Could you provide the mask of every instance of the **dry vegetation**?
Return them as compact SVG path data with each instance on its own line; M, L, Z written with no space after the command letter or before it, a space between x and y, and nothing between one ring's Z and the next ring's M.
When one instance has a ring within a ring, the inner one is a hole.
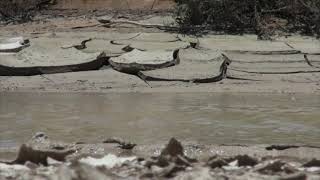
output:
M207 29L222 32L235 33L239 34L244 33L257 33L261 39L267 38L279 31L286 33L297 33L320 36L320 0L175 0L177 4L175 13L175 17L183 32L189 32Z
M55 2L52 0L0 0L0 20L2 20L10 22L14 21L15 22L24 22L32 20L32 17L36 11L38 11L43 7L50 3L51 3Z
M298 33L306 35L314 35L320 38L320 0L175 0L176 6L174 15L182 33L203 33L203 30L211 30L223 33L235 34L252 33L256 33L260 39L269 39L274 35L285 35L294 33ZM55 2L55 0L0 0L0 21L5 22L15 22L20 23L32 20L33 15L44 7Z

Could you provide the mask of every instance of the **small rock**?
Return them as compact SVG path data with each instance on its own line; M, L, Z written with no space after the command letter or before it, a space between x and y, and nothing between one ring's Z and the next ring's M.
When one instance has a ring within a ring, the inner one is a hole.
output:
M168 155L164 156L159 156L157 160L153 161L149 161L150 164L154 164L161 167L165 167L169 166L171 161L174 161L172 157Z
M72 170L69 166L65 165L61 165L54 174L50 175L50 179L55 180L71 180L76 179L76 175L74 171L75 170Z
M151 168L152 173L155 174L159 174L163 172L164 168L154 165L152 165Z
M207 164L209 166L214 169L215 168L222 168L223 166L227 166L228 164L228 162L224 159L217 156L213 156L215 157L210 158Z
M297 174L293 174L285 176L280 178L280 180L306 180L307 179L307 175L303 173L295 173Z
M210 173L210 169L208 168L199 168L201 167L197 168L189 172L183 173L182 173L173 179L176 180L189 180L187 179L194 180L207 180L216 179L212 177Z
M299 148L299 146L291 145L272 145L265 148L265 149L269 151L274 150L282 151L283 150L291 149L295 148Z
M27 161L25 164L25 166L31 169L35 169L39 167L37 164L33 163L34 162Z
M320 160L314 159L312 159L312 160L303 165L303 167L320 167Z
M122 149L128 150L132 150L136 145L136 144L128 142L128 143L119 144L119 147Z
M63 163L60 161L58 161L49 157L47 157L47 164L50 165L60 165Z
M36 164L48 165L47 158L49 157L58 161L65 161L66 156L67 156L74 153L76 151L72 150L64 151L60 152L56 151L48 151L36 150L31 147L28 146L24 144L20 147L19 151L18 156L12 163L15 164L24 164L28 161L29 161Z
M92 180L108 180L115 179L108 176L103 172L99 170L98 169L98 168L88 165L84 164L79 164L74 167L76 178L72 178L75 179Z
M238 160L236 160L234 161L229 163L229 166L239 166Z
M250 166L252 167L258 164L258 160L254 158L247 155L239 155L233 158L231 158L232 161L237 160L238 162L238 166Z
M178 165L191 166L192 166L191 163L193 163L197 162L197 160L186 157L188 156L183 156L179 155L178 154L176 162Z
M149 179L154 177L154 174L151 172L147 172L143 173L140 177L140 179Z
M238 160L236 160L234 161L229 163L228 166L223 166L222 168L225 170L236 170L240 169L238 162Z
M184 171L185 169L185 167L176 165L175 163L170 163L169 166L165 167L161 173L158 175L161 177L171 178L175 176L177 172Z
M263 164L255 169L257 171L263 174L272 174L283 171L283 167L285 164L285 163L279 160L275 160L277 161L270 161L265 164Z
M55 150L60 150L58 151L65 150L65 147L61 145L53 145L51 148Z
M46 139L49 137L43 132L39 132L35 133L35 135L31 138L34 139Z
M320 173L320 167L308 167L310 168L306 168L304 169L308 172L316 173Z
M184 149L181 143L174 138L171 138L168 144L163 150L164 151L162 151L160 156L162 156L169 155L174 157L179 155L183 156L184 154Z
M30 169L27 167L23 165L10 165L2 163L0 163L0 180L3 177L10 179L17 179L17 177L21 174L30 172Z
M289 164L285 164L282 168L285 173L290 174L294 173L298 171L298 169L293 166Z
M125 142L123 139L115 137L111 138L109 138L103 141L103 143L119 144L119 147L122 149L128 150L132 150L137 144L129 142Z
M112 154L107 154L109 155L105 156L104 157L99 159L90 157L83 158L79 160L79 162L93 166L97 167L100 166L105 166L105 167L110 169L116 167L118 167L128 162L132 162L138 159L135 156L131 157L118 157Z

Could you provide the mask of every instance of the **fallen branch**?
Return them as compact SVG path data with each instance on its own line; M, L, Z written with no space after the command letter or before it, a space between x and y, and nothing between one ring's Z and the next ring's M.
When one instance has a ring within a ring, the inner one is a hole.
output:
M92 27L96 27L102 24L98 23L95 23L97 24L83 25L82 25L71 27L71 29L79 29Z
M284 6L286 7L277 8L279 9L265 10L261 10L261 13L271 13L282 12L284 10L288 10L289 8L289 6Z
M314 13L317 13L315 12L319 13L320 9L319 11L319 7L318 9L315 3L315 0L314 2L312 1L309 3L308 4L302 0L299 0L300 4L301 4L310 11Z
M112 144L118 144L121 149L125 149L129 150L133 149L136 145L135 143L127 142L119 138L118 138L112 137L114 138L109 138L104 141L103 142L103 143Z
M130 9L130 5L128 1L129 0L126 0L126 2L128 9Z
M64 46L60 47L63 49L76 48L77 50L81 50L86 48L86 43L90 41L92 41L92 39L90 38L88 39L86 39L81 42L81 44L76 44Z
M178 27L176 26L169 26L161 24L151 24L141 23L133 21L121 20L97 20L104 25L101 26L109 28L115 25L120 24L128 24L132 25L139 26L146 28L151 28L168 29L178 29Z
M154 0L152 6L151 5L151 9L152 11L154 7L156 2L158 1L156 0Z
M228 69L233 70L235 71L247 73L254 74L294 74L309 73L320 73L320 70L308 70L310 71L300 70L288 72L264 72L252 71L242 70L231 68Z

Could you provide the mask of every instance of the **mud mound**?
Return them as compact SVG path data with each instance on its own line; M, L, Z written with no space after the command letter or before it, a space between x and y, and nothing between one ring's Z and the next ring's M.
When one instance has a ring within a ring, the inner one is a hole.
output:
M27 47L31 44L29 44L29 40L22 37L15 37L17 38L4 39L0 39L0 54L1 52L8 53L18 52L20 51L26 47Z
M42 38L33 41L31 46L15 54L5 55L1 55L0 70L0 75L5 76L23 76L43 74L59 73L68 72L88 70L92 70L100 68L104 63L105 53L84 53L74 48L69 48L65 49L61 48L58 44L62 42L67 42L62 40Z
M148 81L180 81L184 82L207 83L214 82L222 80L226 76L227 67L231 62L221 53L217 51L208 53L190 48L188 49L180 50L178 54L178 58L180 63L178 65L163 69L159 69L151 71L143 71L139 73L140 77Z
M143 70L151 70L168 67L177 64L177 59L176 55L178 52L178 50L173 52L161 51L149 51L145 52L138 50L135 49L129 53L127 53L119 57L115 57L110 59L109 61L112 67L117 70L121 72L127 72L125 73L135 74L140 71Z

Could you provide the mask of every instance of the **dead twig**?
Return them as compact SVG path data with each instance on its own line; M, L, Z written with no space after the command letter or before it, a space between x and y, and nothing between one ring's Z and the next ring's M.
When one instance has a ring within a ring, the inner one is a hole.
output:
M103 143L112 144L118 144L119 146L119 148L129 150L133 149L137 144L129 142L126 142L120 138L112 137L114 138L109 138L104 141L103 142Z
M105 20L103 21L99 21L104 24L101 26L110 28L114 25L121 24L128 24L132 25L139 26L146 28L151 28L168 29L178 29L178 27L176 26L169 26L161 24L151 24L141 23L133 21L119 20L113 20L115 21L109 20L110 21Z
M284 10L288 10L289 8L289 6L284 6L286 7L277 8L279 9L265 10L261 10L261 13L271 13L282 12Z
M54 81L51 79L42 74L40 76L45 79L46 79L54 84L56 84L55 81Z
M102 24L98 23L95 23L97 24L86 25L82 25L71 27L71 29L79 29L92 27L96 27Z
M152 11L154 7L157 1L158 0L154 0L152 6L151 5L151 9Z
M130 9L130 5L128 1L129 0L126 0L126 2L128 9Z

